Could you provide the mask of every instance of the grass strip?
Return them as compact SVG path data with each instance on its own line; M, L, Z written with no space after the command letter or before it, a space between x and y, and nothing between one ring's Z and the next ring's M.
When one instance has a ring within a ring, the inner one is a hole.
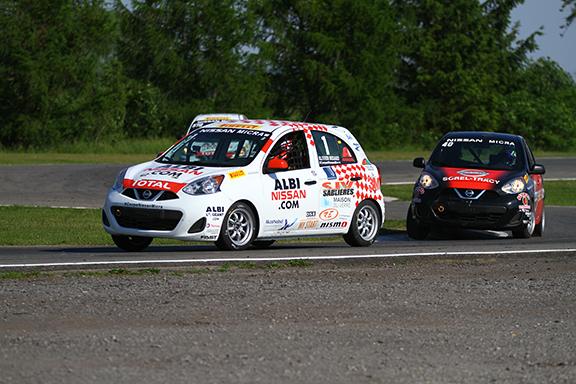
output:
M41 207L25 207L13 206L11 207L0 207L0 246L26 246L49 245L76 245L80 246L99 245L113 245L111 238L102 228L101 219L101 211L97 209L47 208ZM185 242L168 239L155 239L152 245L181 245L200 244L197 242ZM386 220L385 228L391 230L403 229L403 221ZM319 237L317 238L304 238L298 241L313 242L323 242L331 240L342 241L341 237L327 238Z

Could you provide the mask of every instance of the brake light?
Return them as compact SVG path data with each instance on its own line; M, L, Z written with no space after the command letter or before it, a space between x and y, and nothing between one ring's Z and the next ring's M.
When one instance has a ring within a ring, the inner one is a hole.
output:
M382 185L383 181L382 179L380 167L378 166L376 166L378 173L379 185Z

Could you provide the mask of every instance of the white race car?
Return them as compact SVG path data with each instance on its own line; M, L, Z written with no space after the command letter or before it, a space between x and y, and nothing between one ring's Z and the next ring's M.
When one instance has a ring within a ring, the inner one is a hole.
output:
M128 251L139 251L145 249L155 237L194 241L213 241L221 250L240 250L252 246L260 248L269 246L278 238L343 234L346 242L353 246L368 246L373 243L384 221L385 210L378 168L369 161L361 146L350 132L343 127L297 122L262 120L217 122L198 129L175 144L155 160L122 170L109 192L102 213L103 225L117 246Z

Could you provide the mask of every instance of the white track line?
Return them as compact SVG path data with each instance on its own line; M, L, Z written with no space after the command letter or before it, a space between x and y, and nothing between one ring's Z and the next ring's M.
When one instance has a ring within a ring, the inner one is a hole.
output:
M110 261L76 262L44 263L8 264L0 264L0 268L29 267L54 267L120 265L131 265L138 264L142 265L151 264L182 264L186 263L195 264L220 263L231 262L262 262L279 261L302 260L335 260L358 259L371 259L401 257L434 256L460 256L483 255L502 255L525 254L562 253L576 252L576 248L569 248L567 249L518 250L514 251L464 251L442 252L409 253L354 255L314 256L280 257L244 258L222 258L200 259L144 260L122 260Z

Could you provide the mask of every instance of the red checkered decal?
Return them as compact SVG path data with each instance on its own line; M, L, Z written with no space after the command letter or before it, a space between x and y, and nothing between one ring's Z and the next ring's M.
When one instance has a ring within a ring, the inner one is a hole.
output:
M339 181L349 180L352 178L360 177L361 179L353 183L356 188L355 199L356 199L355 204L357 205L362 201L366 199L373 199L378 201L384 198L379 187L378 178L377 176L372 176L364 165L352 164L344 164L340 165L336 165L331 167L335 172Z

